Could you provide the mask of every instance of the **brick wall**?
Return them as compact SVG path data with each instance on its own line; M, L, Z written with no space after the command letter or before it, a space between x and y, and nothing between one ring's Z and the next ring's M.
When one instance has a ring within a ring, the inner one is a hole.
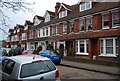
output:
M79 21L79 19L78 19L74 21L74 31L75 33L79 32L80 28Z
M99 13L99 15L94 15L92 19L93 19L92 24L93 22L93 30L101 30L102 28L102 17Z

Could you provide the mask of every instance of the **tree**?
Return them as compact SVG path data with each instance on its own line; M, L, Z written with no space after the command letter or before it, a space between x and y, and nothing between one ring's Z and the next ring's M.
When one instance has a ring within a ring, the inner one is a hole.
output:
M29 5L33 5L36 3L32 2L34 3L28 3L28 2L24 0L25 1L21 0L0 0L0 23L1 21L0 26L4 26L9 28L9 25L5 22L7 21L11 21L7 15L5 15L4 10L8 9L14 11L12 12L16 13L22 10L22 11L27 12L25 11L33 12L31 7L30 9L29 6ZM0 31L1 30L6 34L7 34L6 29L5 31L4 27L0 27Z

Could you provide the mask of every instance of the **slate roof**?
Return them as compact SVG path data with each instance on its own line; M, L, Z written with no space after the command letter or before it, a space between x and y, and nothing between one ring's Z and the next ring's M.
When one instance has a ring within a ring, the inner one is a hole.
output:
M55 18L50 21L45 23L46 22L43 22L35 27L32 27L32 29L39 27L41 27L53 24L58 23L64 21L65 21L76 18L81 17L83 16L92 14L104 11L111 9L120 7L120 2L95 2L92 4L94 4L93 8L90 9L85 11L80 12L79 9L79 4L77 4L73 6L71 7L73 7L73 11L67 16L62 18Z

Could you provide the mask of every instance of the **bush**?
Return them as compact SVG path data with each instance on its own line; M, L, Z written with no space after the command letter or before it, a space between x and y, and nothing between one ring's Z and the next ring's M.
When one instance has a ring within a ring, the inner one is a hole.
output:
M46 49L49 50L54 50L53 47L53 45L51 44L49 44Z
M33 53L35 54L39 54L37 53L42 50L42 47L40 46L38 46L36 50L35 49Z

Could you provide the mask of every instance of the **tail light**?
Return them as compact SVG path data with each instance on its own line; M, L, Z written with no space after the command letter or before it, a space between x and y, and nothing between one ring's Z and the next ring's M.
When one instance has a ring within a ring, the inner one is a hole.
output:
M58 78L59 76L59 71L57 70L55 74L55 78Z
M48 56L50 56L50 52L48 52Z

